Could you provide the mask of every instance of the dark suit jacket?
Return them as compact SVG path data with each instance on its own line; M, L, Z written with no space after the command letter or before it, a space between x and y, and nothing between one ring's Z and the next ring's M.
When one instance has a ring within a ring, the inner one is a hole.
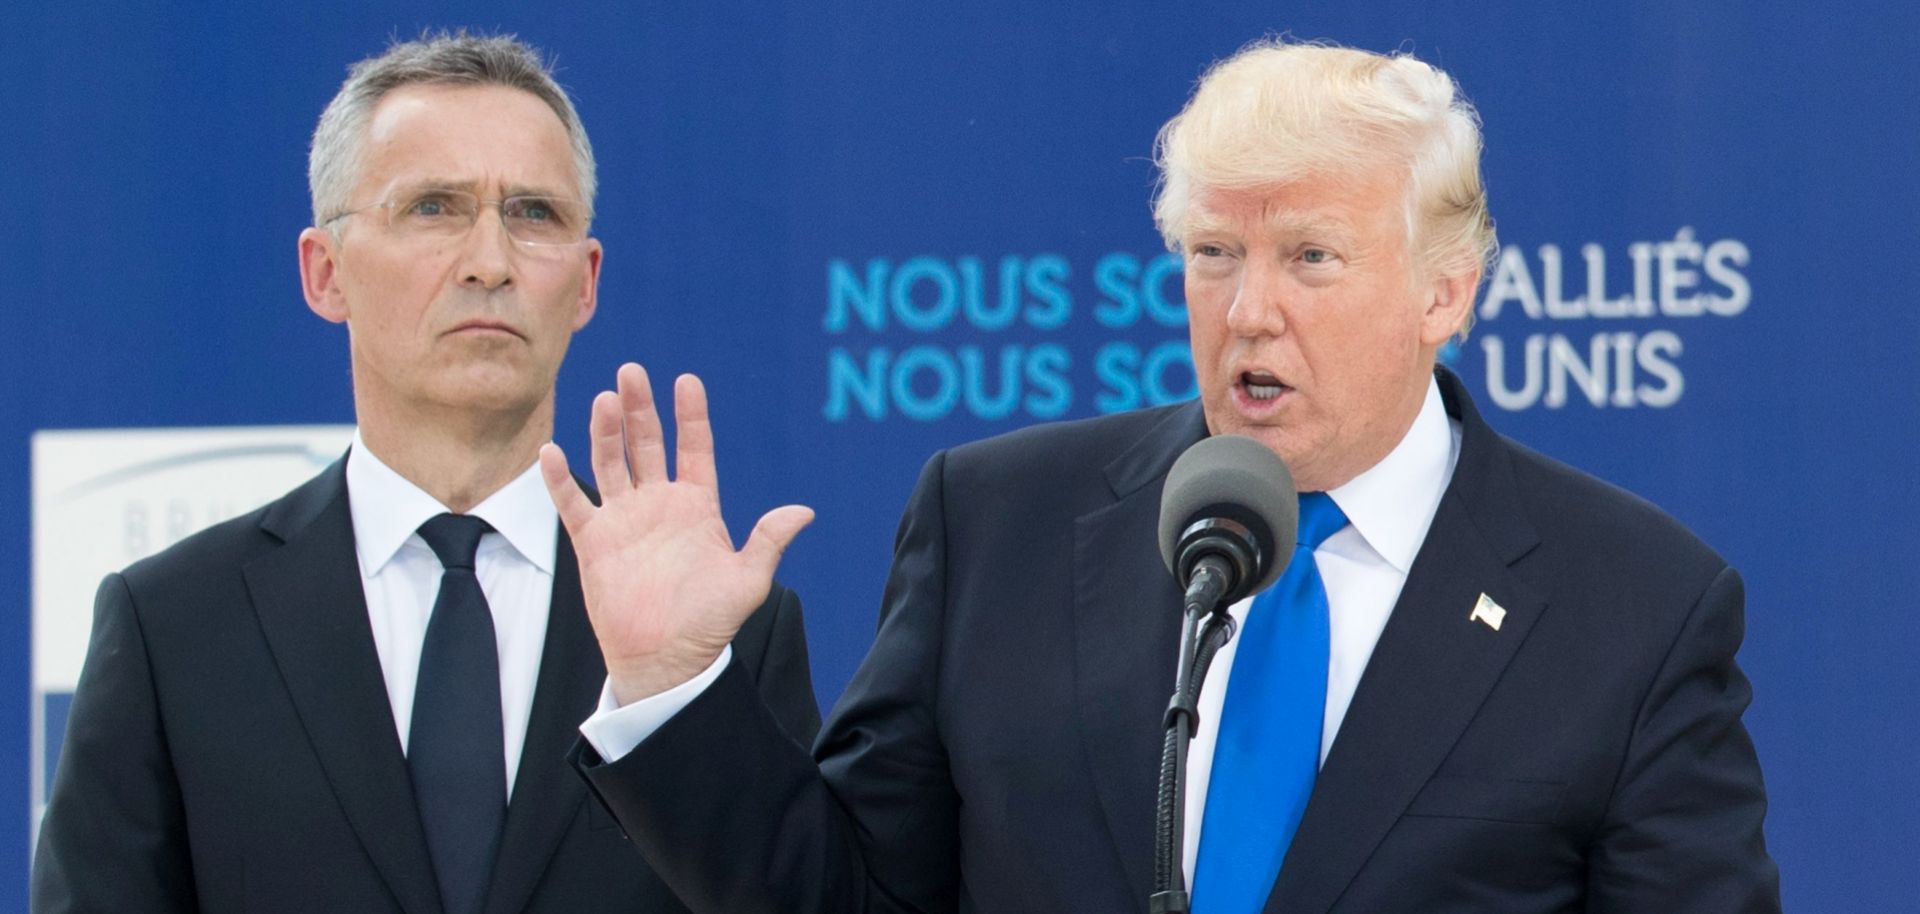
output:
M440 912L441 904L369 625L357 564L342 462L260 511L208 529L105 580L34 865L31 903L35 912ZM582 602L576 558L562 530L548 628L529 725L487 905L488 912L683 912L609 816L592 801L566 760L578 724L595 710L605 671ZM818 727L797 597L777 584L734 646L781 731L806 741Z
M1143 912L1151 883L1153 806L1163 710L1173 682L1180 598L1156 551L1155 530L1162 481L1178 453L1206 433L1196 404L1026 430L939 454L928 463L902 523L876 644L825 727L813 761L793 750L737 668L627 757L585 770L651 862L696 912L888 911ZM1765 799L1754 751L1739 719L1751 693L1733 658L1742 636L1742 583L1724 561L1651 505L1498 437L1477 415L1458 380L1442 371L1443 398L1464 429L1457 469L1332 746L1266 912L1410 912L1633 912L1639 914L1778 911L1777 874L1761 839ZM1498 631L1468 617L1483 592L1508 611ZM729 765L761 772L744 781Z

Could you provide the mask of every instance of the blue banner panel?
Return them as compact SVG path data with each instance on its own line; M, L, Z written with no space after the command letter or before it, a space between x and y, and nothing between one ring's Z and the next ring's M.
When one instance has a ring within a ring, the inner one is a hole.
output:
M936 449L1024 425L1186 399L1194 393L1180 271L1148 217L1152 140L1209 62L1272 31L1418 55L1452 72L1485 119L1485 175L1503 248L1483 287L1474 332L1448 355L1496 429L1642 495L1682 519L1740 569L1749 587L1744 664L1757 694L1748 716L1772 796L1767 831L1791 911L1908 910L1912 848L1920 845L1919 639L1920 493L1911 468L1920 404L1910 370L1920 338L1920 216L1916 57L1895 38L1920 32L1912 4L1689 4L1379 3L1307 10L1266 3L1049 5L990 0L950 7L887 3L632 5L596 0L541 12L511 3L468 3L457 15L409 1L238 10L36 5L12 11L0 72L8 210L0 234L8 282L0 459L14 470L0 490L0 602L23 608L0 619L0 673L15 689L0 707L0 777L14 778L0 825L0 907L25 907L31 793L29 435L44 429L351 423L346 333L303 307L293 241L309 220L305 144L349 63L431 25L507 30L553 53L595 142L602 186L595 232L607 250L598 315L576 338L560 380L557 440L582 463L588 402L625 359L646 363L661 390L676 372L698 372L711 389L727 515L738 537L770 506L799 501L819 510L780 571L805 601L818 695L831 704L869 646L898 513L920 466Z

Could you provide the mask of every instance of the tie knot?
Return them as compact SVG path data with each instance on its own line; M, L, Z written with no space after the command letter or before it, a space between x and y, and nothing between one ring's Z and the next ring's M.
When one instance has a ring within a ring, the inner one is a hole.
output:
M1297 548L1304 548L1310 551L1315 550L1330 537L1348 525L1348 519L1334 501L1324 492L1310 492L1299 494L1299 512Z
M435 553L445 569L457 569L473 570L478 543L483 535L493 529L485 520L474 516L443 513L428 520L418 529L418 533Z

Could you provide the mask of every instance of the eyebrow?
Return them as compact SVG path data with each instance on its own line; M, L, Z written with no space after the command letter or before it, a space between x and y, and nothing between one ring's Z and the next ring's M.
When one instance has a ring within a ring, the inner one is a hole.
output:
M426 179L413 182L407 182L395 185L395 192L401 194L413 194L436 191L460 191L477 195L480 182L470 180L462 181L439 179ZM523 184L508 184L503 189L502 197L527 196L566 197L567 194L548 188Z
M1184 233L1189 236L1214 232L1224 230L1225 222L1202 213L1194 213L1189 216L1187 222Z
M504 187L503 196L536 196L565 198L570 196L570 194L549 188L532 185L516 184L511 184Z
M1304 235L1330 237L1335 240L1344 241L1351 237L1352 232L1343 222L1317 215L1296 210L1280 210L1266 214L1264 221L1267 228L1278 234Z
M1264 228L1278 235L1302 235L1324 237L1340 242L1350 241L1354 234L1350 227L1337 220L1298 210L1285 209L1269 212L1263 216ZM1231 220L1221 219L1201 211L1190 218L1186 234L1191 235L1231 230Z

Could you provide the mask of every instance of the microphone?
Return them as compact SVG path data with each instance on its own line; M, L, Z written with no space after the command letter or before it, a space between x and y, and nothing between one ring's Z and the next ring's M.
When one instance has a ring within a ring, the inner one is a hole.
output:
M1209 600L1203 610L1229 605L1274 583L1291 559L1297 535L1298 505L1295 486L1288 468L1271 449L1250 437L1220 434L1204 439L1185 450L1170 470L1162 494L1158 533L1162 556L1169 570L1186 591L1189 604L1196 598Z
M1147 901L1149 914L1187 914L1191 906L1179 860L1183 842L1187 747L1198 724L1197 704L1201 685L1215 653L1232 638L1234 625L1225 608L1276 580L1291 559L1297 537L1298 503L1291 472L1267 446L1245 436L1225 435L1206 438L1187 449L1171 467L1163 489L1158 534L1163 561L1185 591L1182 630L1174 693L1163 717L1165 732L1156 806L1154 891Z

